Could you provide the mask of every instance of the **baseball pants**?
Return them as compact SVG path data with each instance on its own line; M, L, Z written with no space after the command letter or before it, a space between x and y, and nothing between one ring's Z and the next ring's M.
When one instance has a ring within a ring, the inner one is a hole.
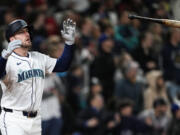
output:
M41 135L41 118L39 114L35 117L33 118L29 118L25 116L23 116L21 111L5 112L3 109L0 116L0 127L2 135Z

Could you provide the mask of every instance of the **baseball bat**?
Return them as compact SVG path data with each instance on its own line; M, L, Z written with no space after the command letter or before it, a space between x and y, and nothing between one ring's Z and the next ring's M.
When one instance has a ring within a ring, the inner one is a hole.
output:
M164 24L166 26L178 28L180 28L180 21L168 19L163 19L153 18L140 16L131 14L129 14L128 18L132 20L133 19L138 19L144 21L148 21L157 23L162 24Z

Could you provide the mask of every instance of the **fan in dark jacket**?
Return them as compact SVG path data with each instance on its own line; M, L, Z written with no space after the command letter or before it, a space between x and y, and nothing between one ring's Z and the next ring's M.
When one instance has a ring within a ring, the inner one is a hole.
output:
M173 117L170 123L169 124L168 129L166 134L169 135L180 135L180 107L178 105L174 104L173 106L172 104L172 111Z
M158 59L153 53L152 49L153 41L153 37L151 33L149 32L147 32L142 36L140 42L141 40L140 44L132 53L133 58L138 62L145 73L154 69L158 69Z
M145 123L138 119L132 115L133 105L133 101L129 99L124 99L120 101L117 107L117 110L119 114L120 123L119 121L117 125L116 123L116 128L114 128L114 132L113 135L150 135L150 132L152 128L151 127L150 123Z
M115 122L110 118L112 118L110 114L103 109L104 104L103 97L101 95L97 94L95 95L91 95L91 97L89 99L90 106L86 109L79 113L76 123L77 127L78 128L81 135L107 135L110 130L115 126Z
M91 77L97 77L100 81L103 87L103 89L102 93L104 97L106 104L111 99L114 91L114 78L115 68L115 64L113 56L112 51L114 44L112 39L110 38L108 38L103 40L100 46L100 49L99 54L92 63L90 70L91 74Z
M179 77L180 71L180 60L179 62L180 56L180 31L177 29L172 29L170 35L170 37L166 44L166 45L163 46L162 51L162 63L164 75L165 80L172 81L176 82L176 83L180 84L180 75Z

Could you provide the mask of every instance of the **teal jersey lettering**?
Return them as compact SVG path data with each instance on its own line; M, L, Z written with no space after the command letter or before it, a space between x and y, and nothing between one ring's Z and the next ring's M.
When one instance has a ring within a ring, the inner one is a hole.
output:
M18 74L18 82L21 82L30 78L37 77L45 78L44 72L40 69L31 69L33 70L24 71Z

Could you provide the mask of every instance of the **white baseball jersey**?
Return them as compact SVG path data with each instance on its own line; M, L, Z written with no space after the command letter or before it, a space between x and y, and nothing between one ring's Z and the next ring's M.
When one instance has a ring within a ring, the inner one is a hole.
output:
M25 111L38 111L40 108L41 101L42 99L42 95L44 87L45 75L47 73L51 73L53 70L55 66L57 59L51 58L49 56L36 52L28 52L28 57L24 57L20 56L13 52L9 57L7 61L6 68L6 75L4 79L1 82L3 93L1 103L1 107L4 107L16 110Z

